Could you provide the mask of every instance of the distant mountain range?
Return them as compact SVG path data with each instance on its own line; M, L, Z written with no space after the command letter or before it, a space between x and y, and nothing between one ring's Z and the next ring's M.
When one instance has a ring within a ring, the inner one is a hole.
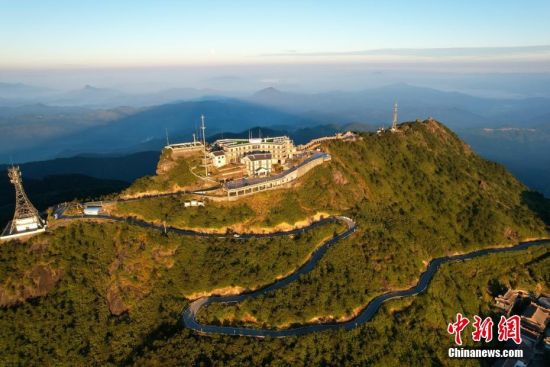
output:
M20 103L25 100L43 98L54 92L53 90L46 88L33 86L21 83L6 83L0 82L0 105L6 106L11 105L16 105Z
M476 128L510 126L521 127L537 126L550 121L550 100L542 98L514 99L492 99L475 97L460 93L448 92L402 84L395 84L384 87L352 92L337 91L313 94L292 93L269 88L257 92L243 100L220 97L208 97L147 107L90 108L85 106L105 103L121 104L128 95L115 90L87 86L80 90L54 95L69 106L52 106L41 103L20 106L0 107L0 161L9 162L11 155L17 162L88 153L124 153L151 148L148 142L165 138L165 130L174 138L188 140L197 129L200 115L206 115L208 135L224 132L238 132L254 126L259 126L291 130L319 125L348 126L352 124L360 129L388 126L391 120L392 106L396 100L399 104L399 120L405 121L432 116L446 123L455 130ZM190 89L175 89L139 97L150 102L172 99L177 95L190 97L213 92ZM12 88L18 91L33 91L32 87L14 84ZM3 84L0 88L0 97L5 97L10 88ZM45 92L39 88L32 96L38 96ZM82 105L74 105L78 100Z
M41 179L49 176L58 175L65 175L76 174L88 176L100 179L106 179L122 181L129 183L142 176L154 174L160 151L147 151L125 155L83 155L67 158L61 158L50 160L32 162L20 164L24 178ZM0 172L4 172L8 165L0 165Z
M259 91L247 97L237 93L216 91L211 89L175 88L146 93L129 93L109 88L103 88L87 85L80 89L68 91L59 91L22 84L0 83L0 111L5 107L20 107L24 110L38 104L53 106L78 107L107 110L122 106L140 108L178 102L217 101L238 98L249 103L266 106L290 113L331 123L356 122L375 124L383 124L391 121L391 107L396 100L399 104L401 120L405 121L432 116L446 122L453 128L460 128L532 124L550 118L550 99L546 98L501 99L477 97L457 92L448 92L430 88L414 86L402 83L355 91L336 91L308 94L282 91L271 87Z
M20 83L13 84L7 83L0 83L0 106L7 107L13 107L29 105L40 103L55 106L76 106L92 108L107 109L122 106L140 107L151 106L179 101L200 99L206 97L211 99L218 98L224 98L220 92L209 89L181 88L174 88L148 93L129 93L110 88L103 88L87 85L79 89L67 91L62 91L32 86Z
M409 121L433 116L455 129L476 127L515 126L535 123L550 117L550 99L544 98L510 99L493 99L476 97L456 92L448 92L403 84L395 84L383 87L352 92L339 91L313 94L303 94L283 92L273 88L267 88L256 93L249 98L251 102L309 116L321 116L333 118L333 122L341 121L352 122L367 122L371 124L388 125L391 120L392 106L397 101L399 105L399 116L401 121Z
M285 133L291 136L298 144L317 136L347 129L360 130L371 130L391 124L393 102L399 102L399 121L410 121L432 116L451 127L484 156L505 164L529 185L550 194L550 168L546 159L550 154L550 98L499 99L481 98L459 93L401 84L356 91L337 91L308 94L283 91L273 88L266 88L241 99L229 98L216 91L187 88L174 89L145 94L129 94L113 89L88 86L74 91L62 92L20 84L0 83L0 130L0 163L44 160L59 157L70 157L83 154L122 155L143 151L157 151L166 144L166 131L171 142L191 140L193 133L197 134L201 113L206 116L207 136L211 139L221 136L247 136L249 128L261 127L265 134Z
M72 156L83 153L124 153L148 150L148 142L161 139L166 142L166 132L174 139L191 141L193 133L198 134L201 113L206 116L207 136L222 132L240 131L254 126L279 127L296 129L326 123L326 120L293 114L268 107L237 100L226 99L221 100L189 101L162 105L139 110L96 110L96 120L87 126L78 120L78 114L72 118L74 122L64 122L48 116L49 123L33 123L43 120L34 116L12 117L0 125L1 138L6 140L6 144L0 145L0 161L9 162L10 156L16 161L28 161L65 156ZM99 114L120 114L111 120L100 120Z
M81 107L61 107L35 104L15 107L6 107L0 108L0 162L10 162L13 158L17 161L40 160L54 157L60 151L53 145L57 141L62 140L66 137L82 132L89 128L95 128L140 111L137 109L122 107L111 109L92 109Z

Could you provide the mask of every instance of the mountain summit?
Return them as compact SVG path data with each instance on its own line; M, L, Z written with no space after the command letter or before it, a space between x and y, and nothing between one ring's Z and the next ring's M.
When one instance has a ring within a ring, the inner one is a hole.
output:
M119 218L131 217L131 222L68 219L45 234L23 242L13 241L0 245L0 263L5 265L0 275L0 337L5 348L0 360L6 365L17 359L21 364L132 365L193 365L218 358L235 364L262 364L269 359L289 356L297 342L323 346L318 350L312 347L305 363L326 364L321 359L353 347L359 365L378 360L381 354L366 347L371 342L386 354L405 353L403 347L393 347L402 340L386 332L419 307L429 313L429 338L419 332L415 321L391 332L408 332L415 327L419 347L447 355L446 343L433 343L434 336L446 335L449 311L434 318L434 307L421 307L427 297L410 298L399 304L399 319L394 312L381 312L373 321L354 330L322 333L285 340L265 339L260 343L240 338L215 338L220 348L211 348L211 340L181 327L181 314L191 300L210 294L233 294L261 288L300 268L324 240L332 238L340 230L335 223L317 225L302 233L290 236L261 237L232 235L233 231L250 233L252 227L266 233L302 226L324 216L345 215L357 223L357 231L328 249L314 269L274 292L246 301L204 310L209 323L288 328L293 325L349 320L377 296L394 289L409 289L433 258L485 248L515 244L527 238L548 237L549 203L530 191L500 165L482 159L445 126L433 120L400 124L396 132L360 134L354 141L333 140L322 143L320 149L330 154L331 159L307 172L290 187L260 192L232 201L204 200L204 207L190 207L191 193L111 203L106 212ZM471 305L493 301L484 291L475 292L474 300L458 300L446 289L436 296L455 313ZM168 186L172 180L196 179L183 160L175 163L172 174L164 174ZM167 233L150 228L148 224L181 229ZM38 335L31 344L19 342L30 335ZM474 269L468 279L484 274L482 269ZM207 239L188 231L209 232ZM265 353L261 360L253 360L258 353ZM213 232L231 236L218 238ZM365 346L356 345L365 337ZM53 349L51 340L60 341ZM426 361L424 353L416 358Z
M273 87L268 87L263 89L262 89L254 93L251 97L252 100L263 100L268 101L287 95L287 93L281 91Z

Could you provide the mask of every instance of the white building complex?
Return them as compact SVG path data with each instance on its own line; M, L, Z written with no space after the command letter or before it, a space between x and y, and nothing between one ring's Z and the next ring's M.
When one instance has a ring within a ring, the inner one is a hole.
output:
M225 153L225 158L226 164L231 163L240 163L242 158L246 155L259 152L266 153L271 153L272 159L272 163L284 164L288 159L292 158L296 151L293 141L287 136L279 136L281 137L265 138L235 139L224 139L218 140L213 144Z

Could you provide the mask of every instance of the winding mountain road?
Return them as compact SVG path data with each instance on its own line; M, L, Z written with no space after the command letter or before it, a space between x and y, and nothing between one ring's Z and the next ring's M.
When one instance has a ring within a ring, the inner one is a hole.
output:
M196 318L197 314L203 307L216 303L235 303L259 296L283 287L296 280L302 275L311 271L317 264L330 247L349 236L357 229L356 224L352 219L342 216L331 217L322 219L302 228L286 231L262 234L223 234L209 233L163 226L131 218L125 218L106 215L84 216L68 216L64 214L65 208L59 205L54 210L59 219L72 219L95 218L127 223L142 227L184 235L199 237L243 239L286 236L298 234L326 223L339 221L347 225L347 229L328 240L314 251L308 261L290 275L262 288L252 291L230 296L214 296L204 297L193 301L183 313L182 320L184 326L201 334L213 334L234 335L250 337L283 337L303 335L308 333L339 329L350 330L371 320L385 301L393 299L417 295L426 290L430 282L441 265L453 261L465 261L490 254L511 252L523 250L535 246L550 246L550 240L539 240L520 243L511 247L499 247L482 249L463 254L436 258L429 263L427 268L421 275L417 284L408 289L388 292L375 297L367 305L356 317L344 322L319 323L284 329L269 329L210 325L200 324Z
M284 329L269 329L225 326L209 325L201 324L196 320L196 316L200 309L214 303L234 303L257 297L285 286L304 274L312 270L328 248L340 240L350 235L355 229L355 224L350 224L347 217L345 221L349 225L348 230L324 243L301 268L287 277L255 291L232 296L214 296L201 298L191 303L183 314L182 319L184 326L202 334L213 334L234 335L250 337L281 337L296 336L316 332L339 329L350 330L371 320L385 301L393 299L417 295L426 290L434 275L442 264L454 261L465 261L490 254L511 252L523 250L533 246L550 246L550 241L546 240L523 242L512 247L488 248L474 251L460 255L440 257L432 260L429 264L426 271L422 273L417 284L407 290L391 291L377 296L355 317L349 321L313 324Z
M323 218L312 223L307 226L291 230L266 233L241 233L243 234L229 233L225 234L219 233L204 232L179 228L157 224L130 217L120 217L103 214L95 215L67 215L63 212L68 208L62 204L55 206L53 212L58 220L98 219L126 223L144 228L158 230L163 232L196 237L235 239L268 238L296 235L330 222L335 222L345 217L331 217ZM345 219L351 221L351 219L347 218Z

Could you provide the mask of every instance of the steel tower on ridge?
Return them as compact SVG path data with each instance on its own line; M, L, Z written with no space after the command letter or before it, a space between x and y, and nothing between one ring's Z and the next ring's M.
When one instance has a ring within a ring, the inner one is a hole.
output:
M397 102L395 102L393 110L393 118L391 131L397 131L398 115L398 106Z
M46 223L40 216L36 208L32 204L28 198L23 187L21 172L18 166L13 166L8 168L8 174L10 181L14 186L16 199L14 216L12 221L7 226L2 235L2 237L15 237L44 231L46 227Z

